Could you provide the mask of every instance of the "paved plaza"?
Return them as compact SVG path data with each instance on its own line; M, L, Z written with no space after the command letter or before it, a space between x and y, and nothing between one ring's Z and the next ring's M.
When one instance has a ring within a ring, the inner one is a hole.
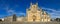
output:
M0 22L0 24L60 24L60 22Z

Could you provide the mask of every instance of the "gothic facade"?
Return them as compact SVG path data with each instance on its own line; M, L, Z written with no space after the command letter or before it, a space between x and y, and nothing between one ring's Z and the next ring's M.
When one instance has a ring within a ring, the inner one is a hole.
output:
M35 22L33 21L38 22L49 22L50 20L50 18L48 14L46 13L48 12L43 11L41 7L40 9L38 6L38 3L34 4L31 3L29 9L26 9L26 12L27 22Z

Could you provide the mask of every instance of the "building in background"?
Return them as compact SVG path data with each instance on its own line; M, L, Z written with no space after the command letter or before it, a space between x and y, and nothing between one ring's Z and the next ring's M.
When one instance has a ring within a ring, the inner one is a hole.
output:
M13 16L13 21L16 21L17 19L17 17L15 13Z
M12 22L13 20L13 16L8 16L4 18L4 21L7 21Z

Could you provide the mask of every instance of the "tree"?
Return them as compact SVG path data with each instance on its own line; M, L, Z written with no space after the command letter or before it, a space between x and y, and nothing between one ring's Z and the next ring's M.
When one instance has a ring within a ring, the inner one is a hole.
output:
M3 20L1 19L0 19L1 22Z
M60 22L60 18L57 18L54 20Z

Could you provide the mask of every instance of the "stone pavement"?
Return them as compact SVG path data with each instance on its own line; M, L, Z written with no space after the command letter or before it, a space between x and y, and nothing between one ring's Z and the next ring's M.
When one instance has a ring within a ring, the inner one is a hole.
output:
M60 24L60 22L0 22L0 24Z

